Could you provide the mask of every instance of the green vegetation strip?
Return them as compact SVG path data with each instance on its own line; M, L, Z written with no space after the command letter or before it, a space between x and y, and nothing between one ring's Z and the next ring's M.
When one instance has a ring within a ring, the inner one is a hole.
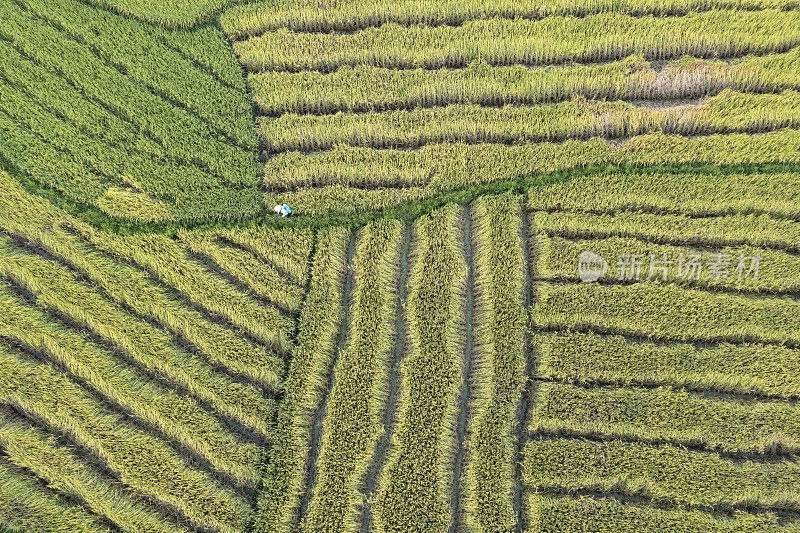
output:
M268 420L272 410L258 387L237 382L175 345L172 335L127 313L117 305L105 299L100 292L77 279L73 274L54 263L35 255L21 252L13 246L7 237L0 238L0 275L12 280L34 295L38 304L54 312L62 314L117 347L144 367L157 373L212 405L227 416L267 436L270 431Z
M613 11L634 15L675 15L710 9L793 9L797 5L791 0L693 0L688 1L668 0L599 0L588 3L581 0L565 0L543 3L532 0L515 1L503 0L449 0L441 1L419 0L401 0L388 4L379 0L331 1L322 8L318 2L310 0L276 1L261 1L233 6L222 14L221 21L224 30L235 39L285 27L298 31L349 31L391 23L406 25L458 25L470 20L500 17L509 18L537 19L552 16L584 16Z
M800 93L788 90L780 94L754 95L726 90L699 105L686 104L662 109L652 109L620 101L587 101L580 97L567 102L529 107L482 107L474 104L372 113L324 115L320 116L287 114L277 118L261 117L258 127L259 135L267 150L275 152L290 150L328 150L338 144L379 148L413 148L433 143L450 142L478 143L483 142L510 143L556 141L573 138L586 139L593 137L626 138L654 131L686 135L738 132L762 132L800 125Z
M538 189L528 196L527 207L532 210L562 210L617 214L621 211L643 211L647 212L698 215L758 214L768 214L777 218L800 219L800 206L796 200L800 190L800 183L796 172L779 172L775 173L713 172L709 174L697 172L679 173L655 170L647 172L614 172L583 176L580 180L566 180ZM679 231L689 233L692 228L682 226ZM726 227L725 231L731 231L733 227ZM777 233L777 227L769 230Z
M572 240L540 234L534 239L538 250L536 269L538 278L548 280L579 280L578 264L580 254L589 250L605 258L610 264L605 280L625 280L632 271L626 257L636 256L641 263L641 280L652 279L699 287L722 288L729 290L800 294L800 256L780 251L749 247L728 247L706 250L683 246L661 245L636 239L620 237L610 237L603 239L582 239ZM718 259L722 260L726 273L718 278L709 272L709 267ZM703 267L694 274L687 275L686 264L693 259ZM705 237L698 231L691 234L692 240ZM546 225L540 223L541 218L537 216L537 228L541 229ZM754 261L758 262L758 271L752 270ZM684 272L679 271L680 261L684 262ZM701 222L708 219L686 219Z
M646 442L670 442L690 446L698 446L730 453L796 453L800 448L800 407L793 403L772 401L762 402L706 398L695 394L667 389L585 388L557 383L539 383L529 429L533 432L640 439Z
M0 416L0 445L8 460L17 466L25 469L47 483L48 487L64 495L83 501L92 511L108 519L122 531L129 533L151 532L158 533L186 532L185 528L169 522L157 512L136 501L131 495L101 477L70 450L59 444L52 436L46 435L32 427Z
M0 369L4 378L0 382L0 400L41 420L49 427L57 430L93 454L125 484L142 493L177 510L197 526L213 528L228 533L239 532L250 512L249 507L242 499L229 490L223 488L209 475L194 469L163 442L126 423L121 416L105 412L88 392L77 387L61 374L48 366L30 362L22 359L4 347L0 346Z
M451 522L450 485L459 481L452 479L452 459L455 454L455 433L457 401L461 387L464 341L464 312L467 270L461 247L461 232L458 227L461 211L458 206L453 205L421 218L414 224L414 247L407 302L409 352L401 365L401 384L396 425L387 462L382 473L373 509L375 531L444 531Z
M525 483L532 488L556 488L566 490L610 491L632 495L645 495L655 501L704 506L740 506L795 510L800 508L800 493L798 487L800 464L789 460L774 464L752 461L733 462L710 453L691 451L669 445L657 446L617 441L593 442L576 439L545 439L530 441L526 447L523 467Z
M755 344L722 344L707 346L679 343L631 342L622 336L564 332L556 334L534 334L538 362L537 375L545 379L581 383L611 383L621 385L672 386L703 390L717 390L725 392L793 398L800 398L800 354L795 350L780 346Z
M303 523L303 531L325 531L354 530L358 528L359 510L364 498L360 491L361 484L374 457L376 445L383 429L381 415L386 403L388 372L394 345L394 318L397 308L395 289L403 225L396 222L379 222L362 229L354 262L355 282L350 305L350 326L346 348L337 358L334 384L331 390L325 414L321 444L317 466L317 483Z
M473 401L468 430L465 496L466 524L470 531L511 531L516 523L516 513L512 505L512 498L515 452L514 439L515 423L525 377L525 331L527 314L524 306L525 264L522 241L521 196L507 195L480 198L473 205L475 221L476 323L473 386Z
M651 59L676 59L684 55L703 57L729 57L757 53L782 52L800 43L800 13L793 11L763 10L759 11L711 11L676 17L636 17L619 13L603 13L582 18L556 16L538 20L492 18L468 21L460 26L400 26L393 23L348 34L294 32L283 29L234 43L234 49L243 64L250 70L312 70L331 71L343 65L370 65L399 68L436 68L464 66L477 59L500 65L516 64L539 65L557 63L609 61L639 54Z
M662 509L640 504L627 504L611 498L571 497L556 497L533 493L528 496L528 508L529 522L527 531L531 533L568 533L587 530L597 533L660 533L664 532L697 533L794 533L800 530L800 524L796 521L785 522L773 514L764 513L756 514L739 513L732 516L725 516L702 511L677 508Z
M109 533L108 527L101 523L99 518L76 506L65 503L52 494L45 491L32 479L19 473L6 459L0 459L0 524L11 527L10 533L35 531L45 533Z
M348 229L340 227L319 231L308 293L299 319L297 339L289 369L285 378L284 395L278 412L274 441L269 451L268 466L265 471L263 488L261 493L255 531L266 533L293 531L299 521L298 513L304 493L314 416L322 402L335 353L343 312L343 291L347 266L347 240L351 237Z
M476 61L460 69L426 70L422 69L400 70L370 65L344 66L332 73L271 71L249 74L249 82L254 90L254 99L264 113L270 116L286 113L334 113L338 111L377 111L451 105L455 104L497 106L512 104L529 105L568 100L578 97L610 100L653 100L693 98L717 93L727 88L743 92L780 92L787 89L800 90L797 77L800 66L800 47L789 51L761 56L748 56L734 62L698 59L686 57L660 65L636 55L608 63L537 68L522 66L490 66L486 62Z
M533 326L547 328L578 328L599 329L607 332L677 340L697 340L749 342L759 341L800 345L800 334L796 328L800 317L800 301L774 297L754 297L714 293L655 283L642 282L631 285L568 284L562 285L543 283L538 286L538 299L532 310Z

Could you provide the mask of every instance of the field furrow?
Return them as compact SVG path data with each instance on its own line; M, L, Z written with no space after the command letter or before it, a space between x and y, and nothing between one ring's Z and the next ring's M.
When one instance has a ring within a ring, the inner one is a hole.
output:
M593 329L609 333L640 335L646 338L685 341L698 341L748 343L767 342L795 347L800 344L796 325L800 317L800 302L776 297L758 297L715 293L670 285L642 282L630 285L566 284L541 283L539 287L539 297L532 309L533 325L538 328Z
M794 511L800 507L800 495L797 491L797 477L800 473L798 462L788 461L773 464L754 461L734 461L704 452L691 451L669 445L657 446L617 441L596 442L577 439L544 439L530 441L526 447L524 470L526 484L533 489L546 490L550 487L559 487L569 490L611 491L633 495L646 495L654 500L692 505L715 506L723 505Z
M7 239L3 239L0 257L0 274L31 293L39 305L63 315L117 347L143 366L188 390L200 399L217 407L221 413L264 435L269 435L268 419L271 410L260 389L247 384L239 383L220 373L174 344L172 336L143 320L126 312L122 308L106 299L96 290L75 278L74 274L43 258L19 251Z
M380 422L386 402L389 369L394 341L395 290L402 225L396 222L379 222L365 227L361 232L353 263L354 283L349 305L349 329L346 342L335 363L334 380L325 409L318 458L316 462L316 486L310 487L312 496L303 520L303 531L357 530L363 496L359 489L372 461L382 428Z
M713 96L728 88L743 93L779 93L785 90L800 90L797 79L800 51L800 46L787 52L760 56L750 55L734 62L714 60L688 59L669 62L664 65L635 56L601 64L540 67L512 66L492 66L478 62L461 69L401 70L366 65L343 67L332 73L269 71L249 74L249 83L254 87L254 99L263 114L273 117L286 113L321 115L342 112L409 110L457 105L476 105L484 107L501 107L507 105L530 105L568 101L578 98L633 101L676 100Z
M25 361L6 348L0 346L0 363L5 378L0 384L0 394L3 402L33 416L77 443L98 458L127 485L181 512L196 525L233 533L241 527L249 513L249 507L246 502L229 490L222 487L207 474L192 468L166 444L124 422L122 417L104 411L87 392L80 390L60 374L46 366Z
M388 460L381 474L378 493L373 502L373 530L378 531L446 531L451 523L451 489L453 482L452 463L456 448L456 420L463 368L465 295L468 270L461 245L460 208L452 205L418 219L414 226L414 250L406 309L408 328L409 353L401 365L401 380L397 419Z
M389 4L374 0L361 0L354 2L334 2L320 10L317 3L306 0L302 2L256 2L231 8L222 14L221 23L224 31L232 38L238 40L283 28L301 32L352 32L391 23L406 26L424 25L429 26L458 26L473 20L499 18L536 20L556 16L584 17L614 11L634 16L673 16L719 9L750 11L768 9L790 10L797 6L790 0L694 0L687 2L653 0L617 2L606 0L589 3L578 0L541 3L533 1L511 2L504 0L481 1L477 0L438 2L434 3L415 0L403 0Z
M680 387L698 391L716 391L778 399L800 399L800 369L798 363L800 356L796 350L781 346L757 344L718 344L700 345L678 342L656 342L619 336L564 331L559 333L534 335L539 361L535 374L540 378L578 384L605 383L623 386Z
M52 436L44 434L23 422L4 416L0 416L0 446L7 460L17 466L35 474L51 488L68 497L82 501L87 507L110 522L120 531L132 533L169 533L187 531L184 527L172 523L159 513L131 499L131 494L113 485L92 470L75 455L58 443Z
M258 124L258 134L266 150L273 153L292 150L311 151L330 149L339 144L377 148L418 148L426 145L446 142L516 144L535 142L558 142L570 139L588 139L594 137L619 140L652 132L687 136L737 132L760 133L800 125L800 93L786 91L780 94L754 95L725 90L720 94L698 104L677 105L666 109L651 109L626 102L589 101L578 99L557 104L489 108L473 105L452 105L447 107L368 113L325 115L320 116L289 114L276 118L262 117Z
M476 230L473 237L475 244L475 348L473 367L469 377L473 384L473 405L470 412L465 485L465 524L468 531L510 531L515 529L518 518L513 505L516 439L515 427L524 387L527 351L525 345L526 311L524 302L526 297L526 254L522 249L528 242L521 239L523 229L520 195L486 196L473 203Z
M793 533L800 530L800 523L795 519L785 520L774 513L762 513L754 514L743 512L733 514L688 508L653 506L651 501L627 501L622 497L565 496L533 493L527 499L527 511L532 519L528 530L532 533L566 533L585 528L598 533L659 533L667 531L681 531L731 533L743 531L754 533Z
M731 400L672 390L668 388L650 389L624 388L589 388L557 383L541 383L537 389L529 430L533 432L630 439L653 443L667 442L688 447L697 447L733 454L767 453L796 454L800 448L800 407L795 403L774 401L764 402Z
M299 320L298 335L292 354L291 363L284 381L284 396L278 411L274 441L269 451L270 468L265 474L265 482L259 503L259 515L255 525L256 530L266 533L293 531L300 522L300 509L305 492L315 417L325 397L333 362L337 352L337 343L342 320L345 278L348 270L347 259L348 240L354 238L348 229L340 227L319 231L309 287Z

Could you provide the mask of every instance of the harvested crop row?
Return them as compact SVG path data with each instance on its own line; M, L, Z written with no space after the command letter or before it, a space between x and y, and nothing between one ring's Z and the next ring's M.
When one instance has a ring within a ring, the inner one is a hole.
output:
M406 308L408 327L409 353L401 365L401 384L396 425L387 462L381 475L379 490L373 504L375 531L444 531L451 523L450 485L459 481L452 479L457 402L462 385L463 363L464 312L467 269L460 244L461 232L458 227L460 210L458 205L451 205L418 219L414 226L414 249Z
M773 464L754 461L733 462L711 453L691 451L669 445L657 446L617 441L593 442L576 439L544 439L530 441L526 447L523 467L525 483L531 488L554 488L572 490L612 491L631 495L644 494L656 501L673 502L682 504L712 506L740 505L786 509L800 508L800 493L797 488L800 477L800 464L790 461Z
M622 211L617 213L601 214L562 212L551 213L537 212L533 215L539 229L569 238L610 239L614 237L629 239L636 239L676 246L687 244L697 246L716 248L736 246L755 247L767 247L776 250L774 260L780 262L772 266L779 268L791 265L792 258L786 253L778 254L777 250L787 250L793 252L800 250L800 223L792 220L774 218L768 214L756 215L723 215L705 218L697 218L680 214L657 214ZM781 273L777 270L772 272L776 283L792 285L791 273ZM783 283L777 280L787 276Z
M351 236L349 230L342 226L318 232L309 290L299 319L298 336L284 385L285 393L278 412L274 441L270 449L269 468L266 472L259 503L259 513L255 531L266 533L294 531L299 521L298 514L304 492L314 417L322 402L337 347L337 336L340 330L343 308L343 295L347 262L347 241Z
M474 61L483 61L495 65L536 65L610 61L636 54L651 59L676 59L684 55L709 58L742 56L753 53L783 52L800 44L800 12L765 10L761 11L711 11L676 17L635 17L618 13L603 13L582 18L554 16L539 20L497 18L467 21L462 26L400 26L393 23L348 34L328 33L300 33L282 29L234 43L234 49L243 64L250 70L317 70L328 72L342 66L369 65L393 68L428 68L463 67Z
M536 267L538 277L545 280L579 280L579 256L587 251L598 254L608 262L608 270L604 280L627 281L638 279L674 283L701 288L715 288L738 291L800 294L800 256L776 250L748 247L727 247L705 250L683 246L660 245L632 238L610 237L603 239L584 239L570 240L541 233L535 238L538 253ZM536 224L540 230L545 226Z
M659 533L675 531L684 531L696 533L794 533L800 530L800 524L796 521L786 521L771 513L760 513L756 514L738 513L732 516L721 515L703 511L678 508L659 508L643 505L624 503L612 498L572 497L558 497L531 493L528 498L529 533L571 533L575 531L588 530L597 533Z
M445 191L497 181L523 179L532 175L593 165L613 164L643 166L666 164L698 164L727 165L775 162L800 163L800 131L787 129L778 132L754 135L736 134L686 138L655 133L635 137L618 147L602 140L578 141L516 145L446 143L426 146L418 150L378 150L340 145L327 152L308 154L287 151L272 158L265 165L264 186L275 191L300 190L293 194L266 194L265 202L287 201L300 212L314 213L385 207L407 199L428 197ZM399 191L373 191L381 188L403 188Z
M230 283L192 259L185 247L169 238L160 234L121 236L102 233L86 225L71 226L92 245L123 261L131 261L183 295L191 302L223 318L279 352L286 353L290 348L289 337L295 322L274 308L262 305L252 297L243 293Z
M558 285L543 283L538 286L538 299L532 310L532 318L535 326L543 328L577 328L600 329L610 332L676 340L692 340L787 343L795 345L800 343L800 332L796 329L800 316L800 301L783 299L779 297L755 297L713 293L695 289L687 289L676 286L642 282L631 285L571 284Z
M24 192L10 176L0 174L0 204L15 205L15 209L4 209L0 215L0 228L27 240L70 265L112 297L140 314L158 322L177 335L185 338L213 362L250 378L268 388L277 389L283 369L282 361L259 346L208 320L201 314L175 298L170 292L141 271L123 263L113 261L71 232L63 230L59 225L65 214L42 199ZM81 226L77 221L71 219L70 224Z
M530 210L553 210L586 211L620 215L619 211L636 211L696 215L768 214L777 218L800 219L800 206L797 201L800 190L800 181L797 173L757 173L714 174L657 172L598 173L536 189L535 193L528 196L527 205ZM690 227L681 228L681 233L691 233ZM728 226L726 233L734 228Z
M537 390L529 431L587 436L618 437L641 440L645 442L666 442L695 446L731 453L796 453L800 448L800 408L795 403L774 401L762 402L707 398L700 395L663 388L653 389L621 388L586 388L558 383L541 383Z
M4 377L0 382L0 400L42 421L49 427L57 430L94 455L126 485L184 514L196 526L211 528L228 533L240 531L250 511L247 503L230 491L223 488L207 474L196 470L164 443L126 423L121 416L108 413L85 391L72 384L69 380L48 366L26 361L0 345L0 368Z
M685 387L698 390L715 390L743 394L757 394L790 398L800 398L800 354L795 350L779 346L754 344L701 346L683 343L630 342L621 336L563 332L555 334L534 334L538 361L537 376L545 379L581 383L611 383L621 385L632 385Z
M218 230L215 235L228 243L247 250L264 262L269 264L301 286L306 286L308 279L310 257L315 234L308 228L301 227L277 229L265 226L254 226L249 228L225 229Z
M46 492L35 480L22 474L5 459L0 457L0 524L21 532L34 531L45 533L110 533L109 528L100 522L99 518L76 506L66 504L51 493Z
M607 12L619 12L637 16L648 15L680 15L703 10L722 9L754 10L763 9L791 9L797 6L790 0L697 0L683 1L635 0L631 1L599 0L588 3L582 0L565 0L543 3L532 0L519 1L499 0L449 0L444 1L402 0L388 4L379 0L337 1L328 3L323 10L317 1L305 0L298 2L254 2L235 6L225 11L220 18L223 29L231 38L238 39L281 28L314 32L351 31L391 23L403 25L458 25L470 20L502 17L512 19L539 19L551 16L571 16L580 17Z
M665 109L650 109L625 102L587 101L579 98L563 103L530 107L516 107L488 108L475 105L454 105L441 108L390 111L385 113L341 114L319 116L287 114L277 118L261 117L257 126L259 135L266 150L270 152L324 150L339 144L377 148L416 148L429 144L448 142L481 143L514 143L556 141L597 137L620 139L652 132L686 135L705 135L715 133L750 132L755 133L800 126L800 93L788 90L779 95L751 95L726 90L698 106L689 104Z
M475 239L475 253L476 323L473 383L473 402L468 432L465 495L466 524L470 531L511 531L516 523L515 511L512 507L512 493L515 452L514 439L516 416L525 378L525 330L527 313L524 306L525 262L520 236L522 232L521 196L508 195L480 197L473 205L476 224Z
M145 24L87 4L78 0L18 0L21 6L41 20L45 20L76 41L86 45L105 61L124 71L129 78L197 117L211 128L215 135L228 140L246 149L252 149L257 144L248 117L251 105L244 93L227 87L203 70L196 68L192 62L168 46Z
M229 429L202 408L190 397L178 395L146 378L82 335L66 328L51 319L44 313L13 295L4 284L0 284L0 304L5 311L0 320L0 335L52 360L115 404L154 427L178 443L203 457L216 469L227 474L242 485L255 486L260 478L255 469L261 451L255 445L243 442L232 435Z
M180 239L187 247L192 252L209 258L226 272L245 285L257 295L269 301L285 312L292 313L299 313L304 293L303 287L286 283L286 281L274 267L261 261L253 255L219 243L214 240L212 236L189 231L183 231L178 234Z
M162 533L185 532L185 528L169 522L161 514L131 498L131 494L110 483L91 469L72 452L57 443L53 437L25 424L0 416L0 445L8 461L31 472L47 483L48 487L64 495L83 501L94 512L107 518L122 531L129 533Z
M254 99L264 114L273 116L288 112L322 114L343 111L379 111L460 104L474 104L487 106L528 105L569 100L575 97L612 100L682 99L711 95L728 88L744 92L778 92L788 89L799 90L797 75L800 70L800 47L786 52L757 57L749 56L733 63L685 58L670 62L662 67L635 56L604 64L532 68L524 66L490 66L484 62L473 62L462 69L400 70L365 65L343 67L329 74L313 71L296 72L268 71L249 74L249 83L254 89Z
M338 357L334 371L336 378L329 397L324 420L321 448L317 462L317 483L303 523L303 531L324 531L357 530L359 510L364 497L360 491L361 483L373 459L377 442L382 431L381 416L386 403L388 373L395 335L394 321L397 305L395 294L398 261L403 227L396 221L375 223L362 229L354 262L355 282L350 305L350 326L346 348Z
M171 335L126 312L115 304L107 300L97 291L54 263L35 255L20 252L5 237L0 240L0 275L12 280L36 297L38 304L52 311L63 315L119 348L133 360L189 391L227 416L267 436L270 431L269 417L271 410L260 389L248 384L239 383L216 371L212 367L176 346Z
M132 123L160 143L168 154L192 161L196 160L232 183L241 183L254 175L257 165L253 153L217 139L210 128L188 112L173 106L163 99L142 87L113 67L106 64L83 45L64 38L62 33L24 12L11 0L1 0L0 9L4 17L0 35L25 56L51 72L63 77L84 96L103 105L124 120Z

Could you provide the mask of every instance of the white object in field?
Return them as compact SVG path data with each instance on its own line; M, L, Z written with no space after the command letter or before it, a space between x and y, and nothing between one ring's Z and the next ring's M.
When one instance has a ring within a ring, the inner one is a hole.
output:
M276 205L273 209L276 214L280 214L282 217L286 217L290 215L291 213L291 208L288 204L284 204L282 205Z

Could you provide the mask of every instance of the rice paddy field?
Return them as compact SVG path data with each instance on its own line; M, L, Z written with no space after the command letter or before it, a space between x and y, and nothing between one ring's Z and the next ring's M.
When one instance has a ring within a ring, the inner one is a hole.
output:
M0 0L0 531L145 533L478 532L538 533L800 533L800 6L793 0L397 0ZM286 202L294 214L283 220L272 207Z

